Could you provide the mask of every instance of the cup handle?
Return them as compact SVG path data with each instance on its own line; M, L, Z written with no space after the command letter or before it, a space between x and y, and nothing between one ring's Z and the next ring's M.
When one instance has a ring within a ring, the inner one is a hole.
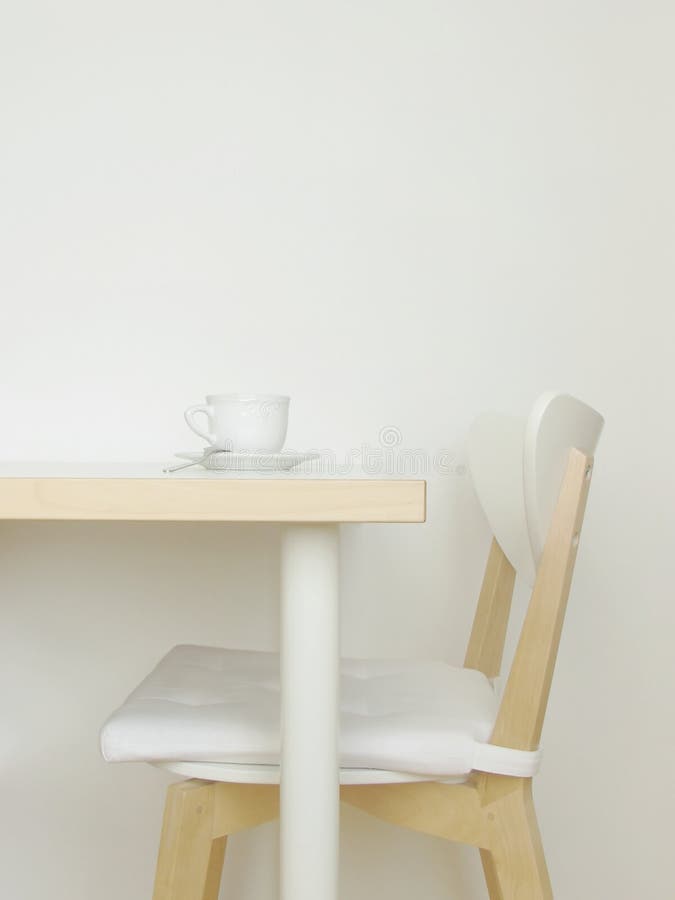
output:
M206 416L210 426L212 416L213 412L212 408L207 405L195 405L185 410L184 417L187 424L197 435L206 440L209 445L214 445L216 438L211 433L203 431L195 424L194 416L200 413Z

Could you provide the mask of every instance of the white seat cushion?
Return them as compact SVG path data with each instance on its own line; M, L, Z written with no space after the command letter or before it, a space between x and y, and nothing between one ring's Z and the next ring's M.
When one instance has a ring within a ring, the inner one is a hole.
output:
M188 761L277 765L279 761L279 654L182 645L172 649L104 725L101 738L102 753L107 761ZM489 679L478 671L452 667L441 662L370 660L341 660L340 760L343 767L376 769L442 776L464 775L472 769L475 745L489 740L499 706Z

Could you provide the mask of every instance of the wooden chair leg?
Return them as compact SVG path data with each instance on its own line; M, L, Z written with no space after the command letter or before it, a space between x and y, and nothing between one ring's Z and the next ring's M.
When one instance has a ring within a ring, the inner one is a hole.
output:
M433 782L385 785L343 786L341 793L343 801L385 821L410 829L479 847L490 900L552 900L552 891L541 842L532 798L531 779L479 774L464 784L450 785Z
M490 900L499 900L502 896L500 890L495 866L493 857L489 850L480 849L480 856L487 888Z
M225 837L214 838L215 784L192 780L174 784L168 789L158 861L153 900L217 900L226 841Z
M227 840L227 836L222 836L212 840L204 891L203 900L218 900L225 856Z
M278 817L278 787L188 780L171 785L168 789L160 845L153 900L218 900L227 836Z
M490 900L552 900L553 895L542 845L532 797L531 779L518 779L492 775L487 777L484 797L488 801L486 829L488 847L481 850L481 858Z

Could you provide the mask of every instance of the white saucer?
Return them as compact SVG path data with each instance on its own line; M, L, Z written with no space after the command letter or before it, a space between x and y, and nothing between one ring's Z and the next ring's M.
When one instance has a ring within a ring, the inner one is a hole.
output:
M217 471L235 470L244 471L276 471L289 470L302 463L320 458L317 452L297 452L288 450L275 453L215 451L200 465L204 468ZM185 451L174 454L180 458L197 462L202 459L205 452Z

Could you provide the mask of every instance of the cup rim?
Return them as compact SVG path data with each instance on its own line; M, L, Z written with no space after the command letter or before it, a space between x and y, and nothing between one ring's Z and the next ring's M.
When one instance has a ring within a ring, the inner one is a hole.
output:
M275 394L239 393L219 393L217 394L206 395L207 403L211 404L215 401L225 398L232 400L243 401L273 401L287 403L291 400L288 395Z

